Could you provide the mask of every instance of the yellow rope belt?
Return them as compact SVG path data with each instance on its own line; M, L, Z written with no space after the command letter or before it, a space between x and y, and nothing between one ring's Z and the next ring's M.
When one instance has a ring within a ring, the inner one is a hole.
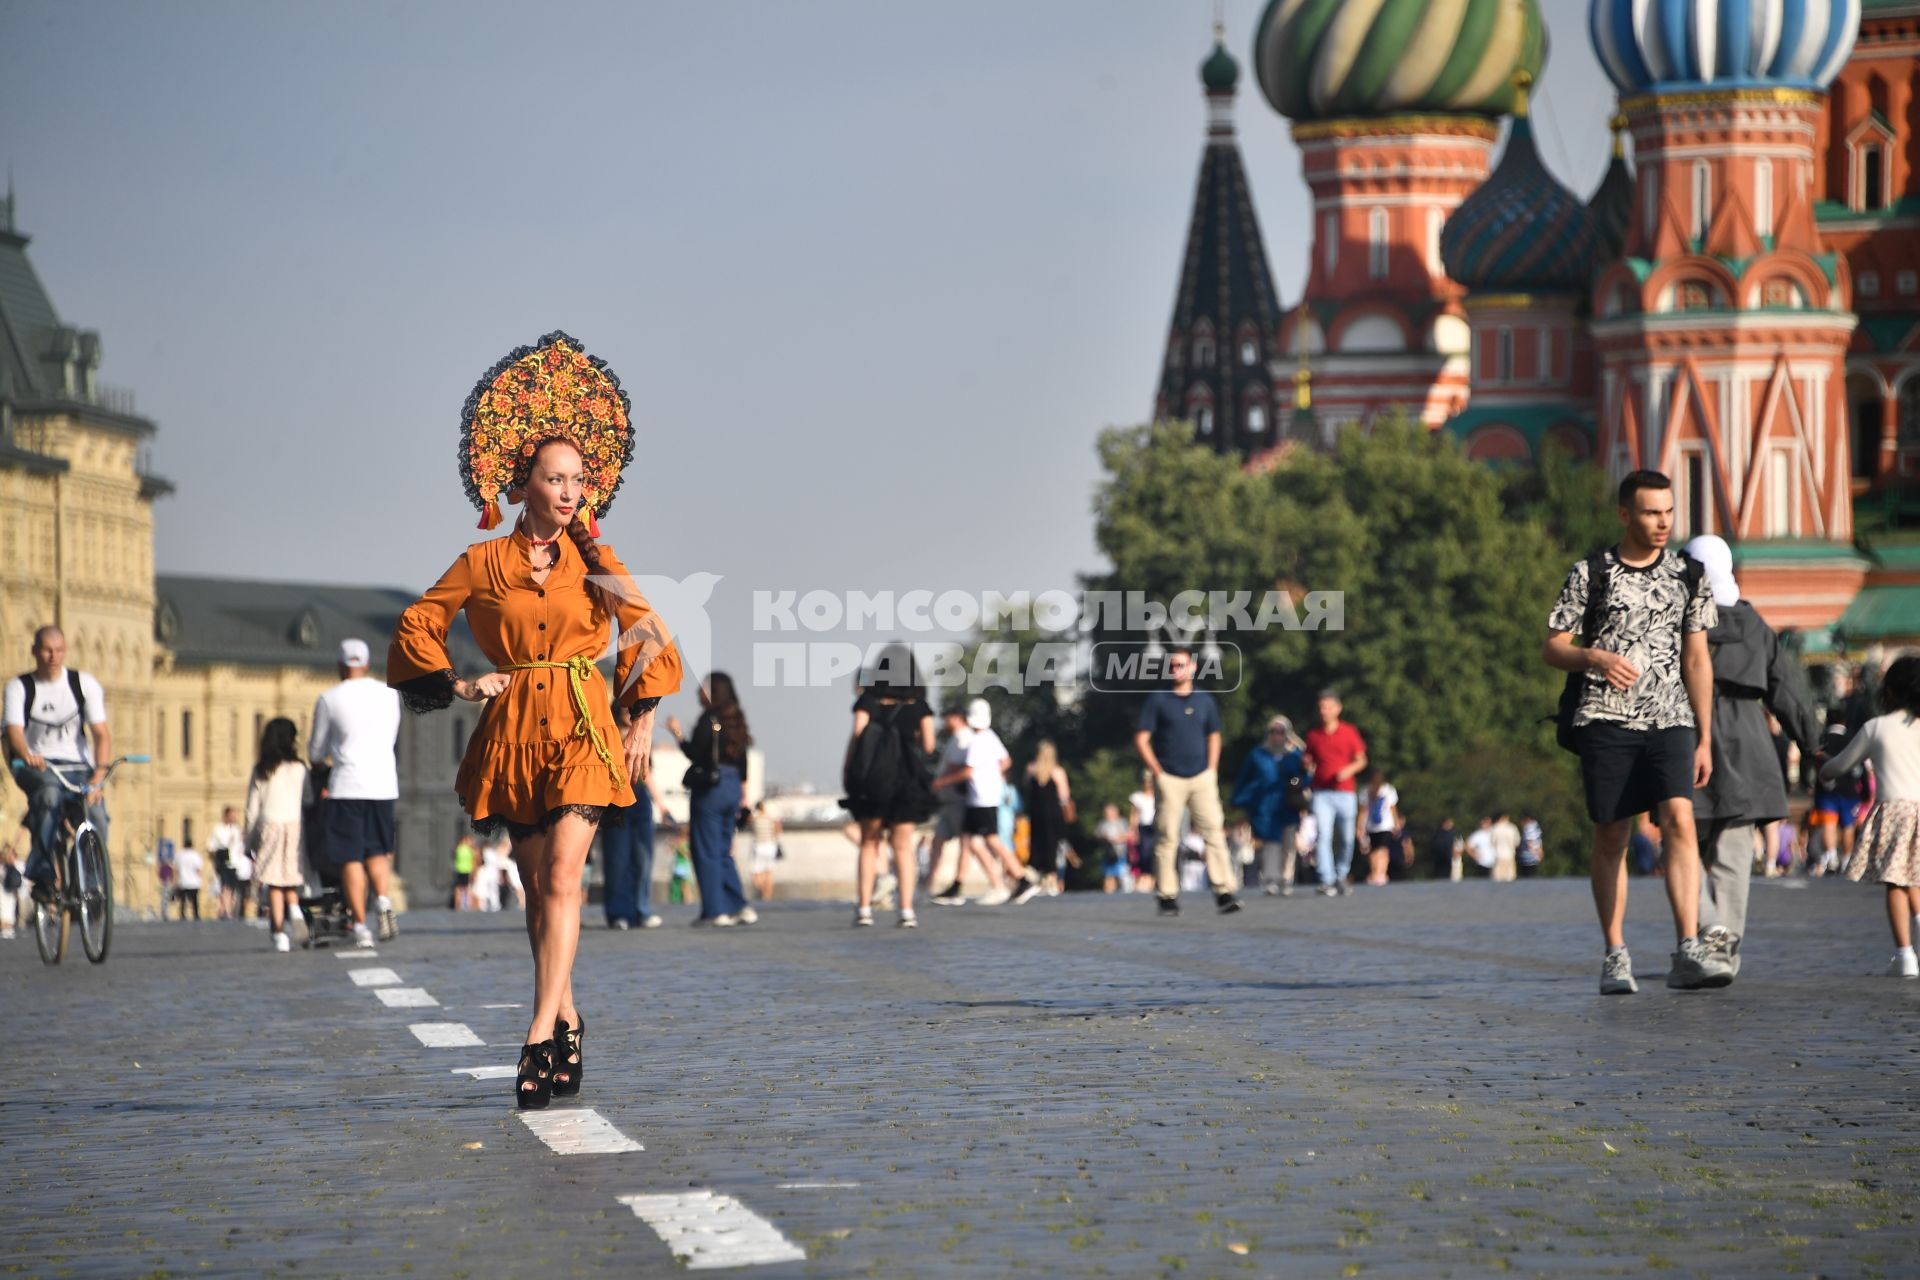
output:
M590 659L582 654L563 662L544 661L513 664L496 668L505 671L546 668L567 670L570 693L577 712L577 719L572 736L589 738L600 760L607 766L616 788L626 786L626 775L606 745L589 711L584 690L584 681L589 675L598 675L598 669Z

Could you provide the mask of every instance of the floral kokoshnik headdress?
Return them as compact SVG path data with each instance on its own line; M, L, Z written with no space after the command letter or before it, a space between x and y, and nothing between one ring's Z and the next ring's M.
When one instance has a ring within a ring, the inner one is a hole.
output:
M521 502L536 448L551 440L567 440L579 450L585 467L580 515L592 537L600 537L596 515L608 510L634 446L629 402L614 373L599 358L588 355L578 341L558 330L543 336L535 347L517 347L485 373L467 399L462 414L460 471L468 496L481 511L480 529L494 529L504 520L499 495Z

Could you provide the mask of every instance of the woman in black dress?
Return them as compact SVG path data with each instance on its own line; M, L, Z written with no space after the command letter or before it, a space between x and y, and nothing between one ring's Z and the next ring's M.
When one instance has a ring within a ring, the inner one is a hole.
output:
M898 881L899 928L917 927L913 901L917 878L916 827L930 819L938 807L930 785L928 762L936 742L933 715L914 671L910 653L903 647L890 647L862 676L843 773L847 794L844 805L860 827L855 927L872 926L872 898L883 841L892 844Z
M1043 740L1037 745L1035 757L1027 769L1022 796L1029 822L1029 865L1042 877L1048 894L1060 893L1059 848L1073 820L1073 804L1066 771L1059 765L1055 744L1050 740Z

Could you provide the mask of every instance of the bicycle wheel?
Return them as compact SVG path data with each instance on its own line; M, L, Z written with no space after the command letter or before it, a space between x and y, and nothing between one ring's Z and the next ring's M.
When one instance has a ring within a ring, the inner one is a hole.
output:
M57 900L48 902L35 901L33 905L35 936L40 956L46 965L59 964L67 941L68 916L65 904Z
M90 962L98 964L106 958L110 941L112 921L112 901L110 872L105 851L97 831L90 826L83 828L76 840L74 860L78 893L78 910L83 948Z

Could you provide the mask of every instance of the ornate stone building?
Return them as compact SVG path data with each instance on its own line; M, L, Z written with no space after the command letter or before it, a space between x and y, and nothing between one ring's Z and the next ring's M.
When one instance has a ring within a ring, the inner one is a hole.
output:
M116 753L149 753L152 764L122 768L107 793L117 902L128 910L152 910L159 901L151 857L159 839L202 841L224 806L242 804L260 728L271 716L288 715L306 734L316 696L334 681L338 641L358 635L382 661L394 621L414 594L406 590L154 575L153 502L171 487L147 472L142 456L156 425L132 411L132 397L100 384L100 335L64 324L25 253L30 239L16 228L12 192L0 204L0 680L31 669L31 634L44 623L58 623L68 637L70 666L95 674L103 686ZM453 773L476 713L458 708L447 714L403 720L399 751L402 790L397 841L403 874L439 889L448 878L447 856L464 820L452 792ZM9 782L0 788L0 830L12 834L24 813L24 797ZM468 670L483 666L462 621L450 639Z
M1524 466L1550 447L1595 460L1612 475L1647 466L1673 477L1680 537L1713 532L1733 542L1745 592L1774 624L1803 631L1808 653L1920 640L1920 273L1920 0L1586 0L1590 43L1618 92L1613 159L1585 203L1543 164L1522 108L1495 173L1488 174L1498 123L1546 58L1537 1L1270 0L1253 33L1253 63L1267 100L1292 122L1314 208L1305 298L1283 319L1272 383L1311 383L1313 410L1298 421L1324 442L1340 427L1394 408L1458 436L1474 458Z
M144 470L143 448L154 434L154 424L133 412L131 396L102 386L98 378L103 352L100 336L63 322L26 255L29 238L16 224L12 190L0 204L0 678L32 669L31 636L40 625L57 623L67 635L70 665L92 672L102 683L117 752L148 751L153 703L153 501L170 487ZM110 786L110 851L125 895L140 894L138 868L152 828L152 776L132 767L121 771ZM11 835L24 812L24 797L9 781L0 791L0 825Z

